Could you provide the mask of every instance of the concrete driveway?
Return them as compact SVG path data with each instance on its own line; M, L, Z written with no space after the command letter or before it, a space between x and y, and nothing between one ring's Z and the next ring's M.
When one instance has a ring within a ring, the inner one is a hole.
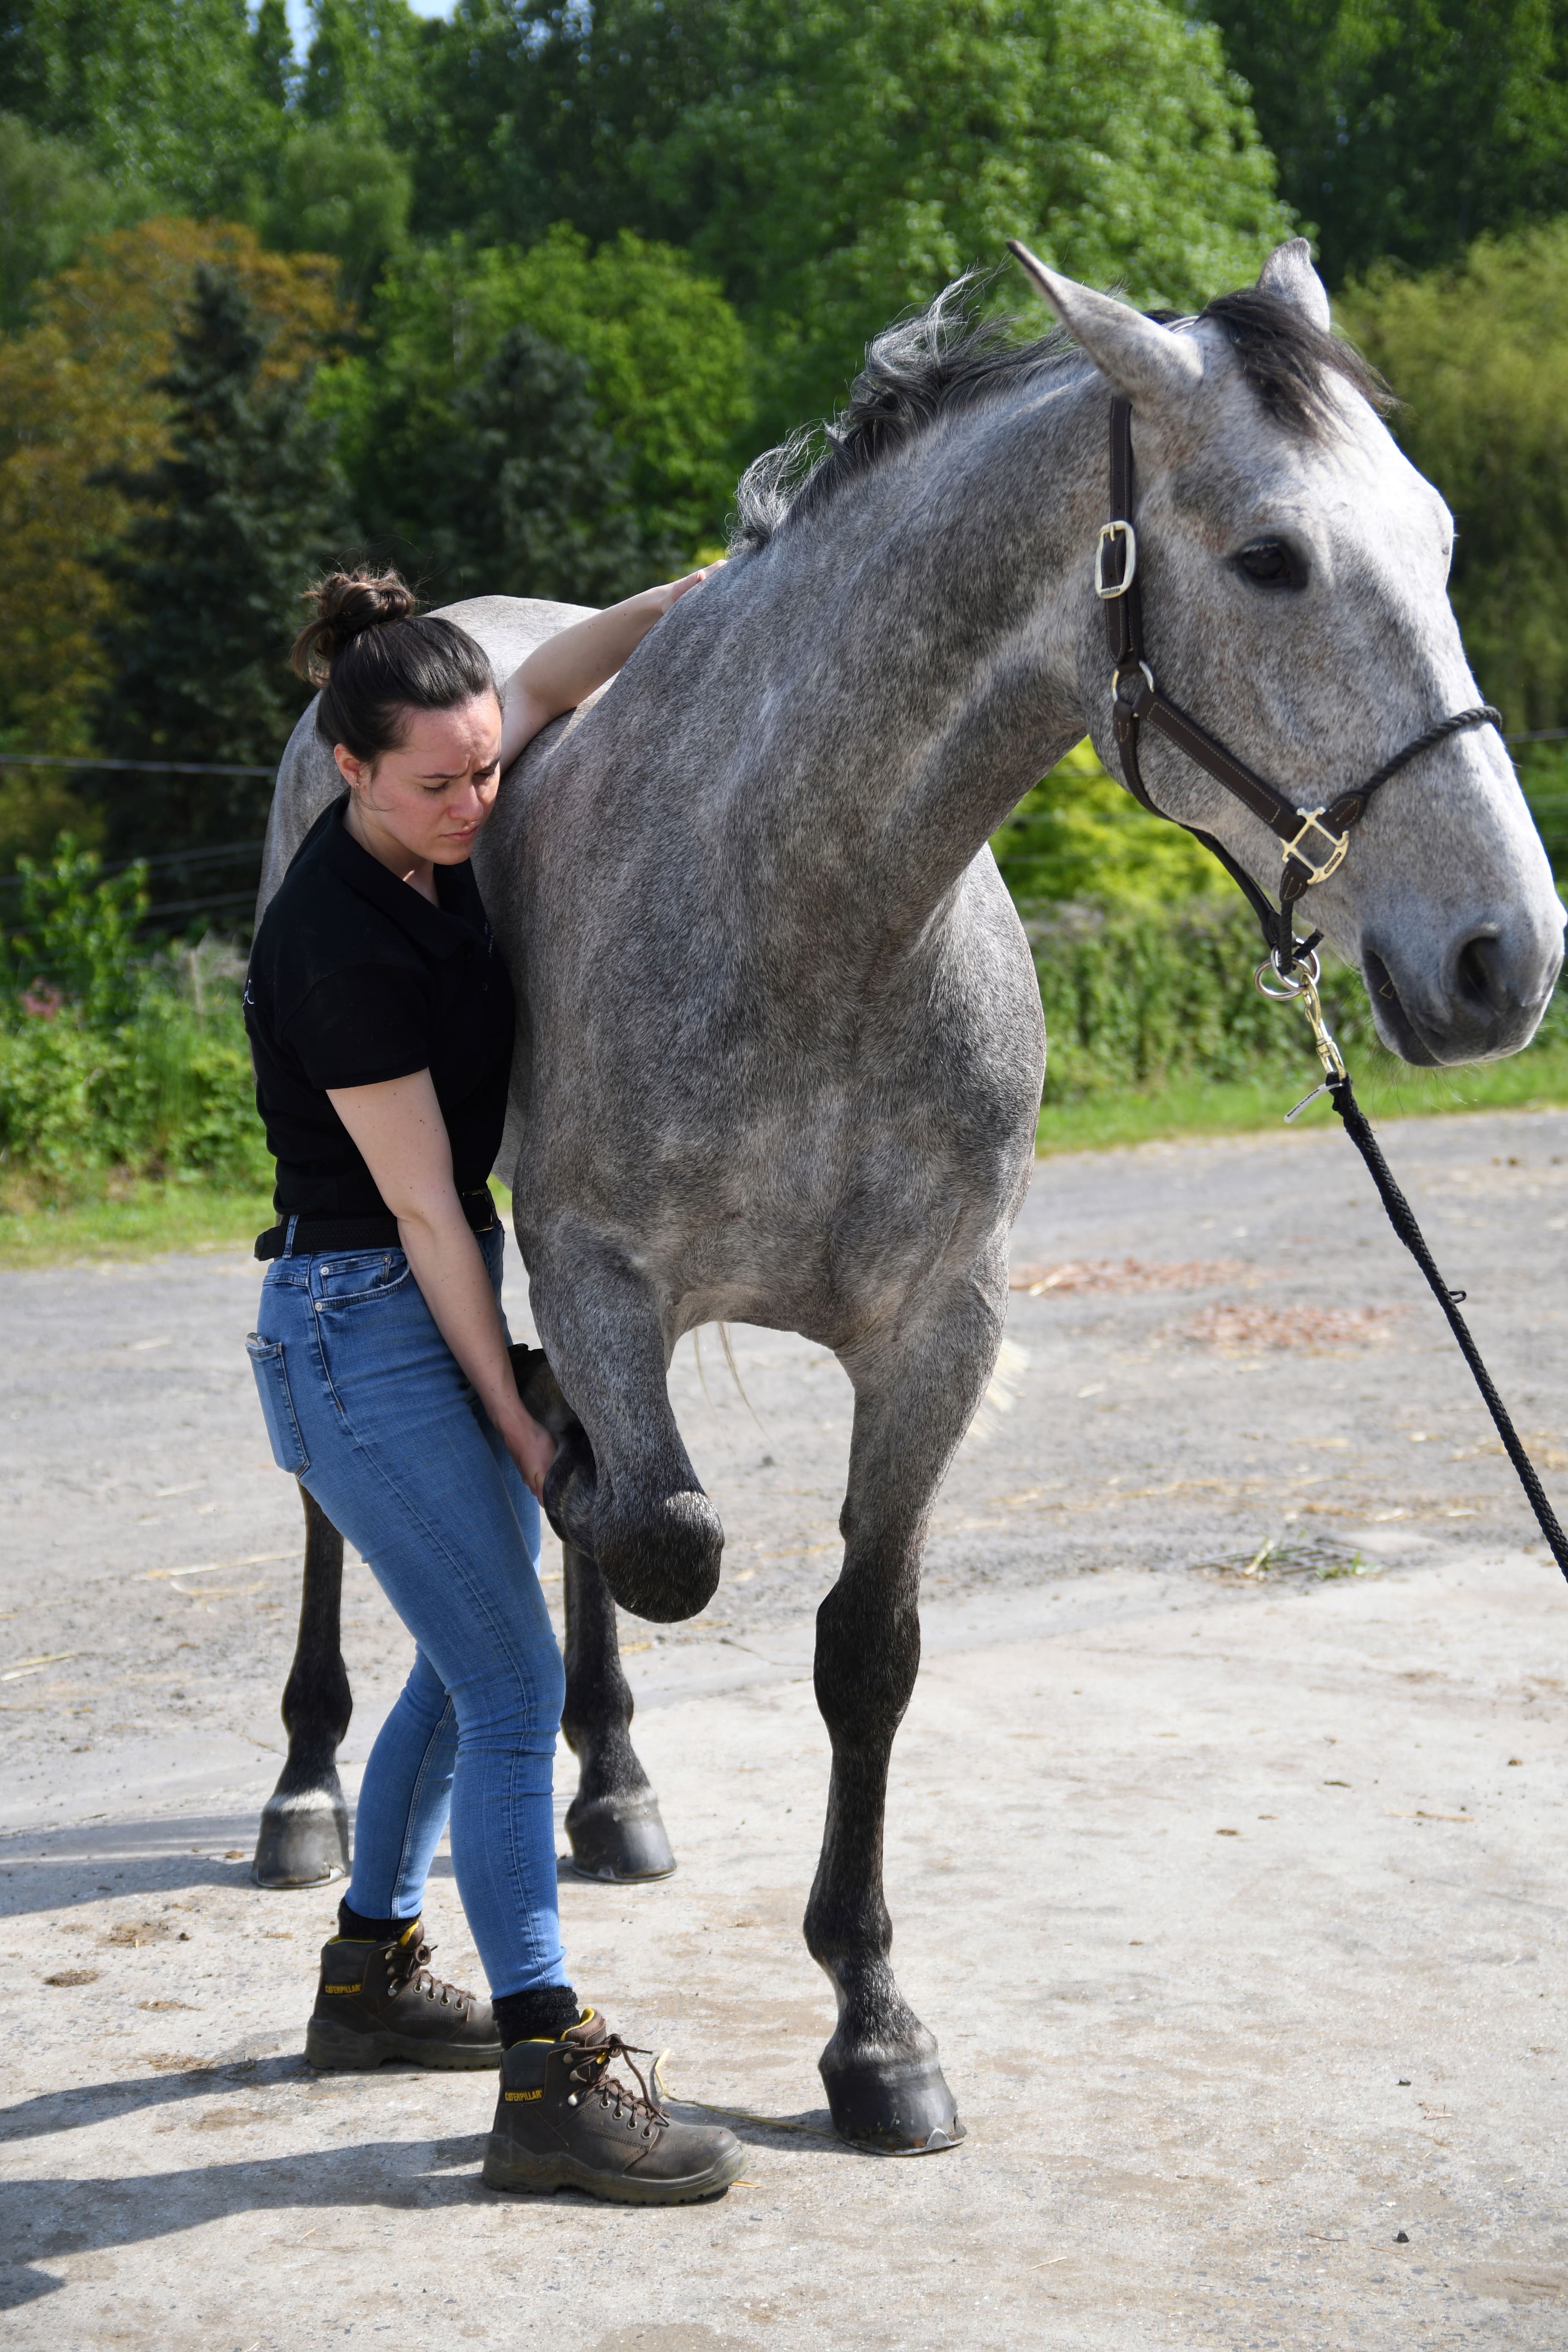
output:
M730 1530L726 1576L711 1614L687 1629L626 1624L637 1732L681 1864L658 1887L562 1886L573 1979L636 2040L668 2047L671 2090L724 2109L749 2144L747 2174L721 2204L660 2214L495 2198L477 2178L493 2093L488 2077L312 2077L298 2053L332 1894L261 1895L247 1883L256 1814L282 1752L276 1712L297 1596L297 1500L268 1459L243 1351L258 1271L236 1254L0 1276L8 1553L0 1617L0 1706L8 1755L0 1889L16 1922L4 1987L0 2284L15 2344L236 2352L408 2336L608 2352L818 2345L1010 2347L1552 2347L1568 2335L1563 2065L1568 1591L1532 1531L1460 1363L1342 1138L1330 1132L1159 1147L1044 1165L1017 1232L1010 1380L953 1470L932 1533L921 1680L895 1754L887 1863L901 1981L940 2041L970 2137L949 2156L883 2162L834 2143L815 2068L832 2006L798 1937L821 1822L826 1747L809 1685L812 1610L835 1572L849 1393L835 1363L795 1338L738 1330L739 1395L710 1338L672 1374L684 1429ZM1568 1467L1568 1116L1542 1112L1389 1126L1384 1141L1561 1503ZM407 1643L361 1565L348 1572L351 1785L406 1660ZM444 1860L429 1909L443 1970L473 1981L477 1969Z

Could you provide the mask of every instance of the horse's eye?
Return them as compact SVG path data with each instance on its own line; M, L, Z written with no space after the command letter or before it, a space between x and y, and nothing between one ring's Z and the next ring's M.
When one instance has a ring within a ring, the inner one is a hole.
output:
M1244 548L1235 559L1237 568L1256 584L1268 589L1295 589L1304 584L1303 570L1289 547L1278 540L1268 539L1256 541Z

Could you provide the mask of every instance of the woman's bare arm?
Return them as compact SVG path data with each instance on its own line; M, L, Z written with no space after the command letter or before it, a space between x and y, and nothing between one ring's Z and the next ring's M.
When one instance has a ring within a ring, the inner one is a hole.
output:
M579 706L595 689L614 676L646 635L680 596L705 581L717 564L643 592L563 630L537 647L510 677L502 690L501 772L505 771L529 740L553 719Z
M519 1397L490 1280L455 1188L448 1136L428 1069L381 1084L329 1091L329 1098L368 1166L383 1199L397 1220L400 1237L416 1281L445 1340L470 1382L523 1477L537 1496L555 1451L554 1440L528 1415Z

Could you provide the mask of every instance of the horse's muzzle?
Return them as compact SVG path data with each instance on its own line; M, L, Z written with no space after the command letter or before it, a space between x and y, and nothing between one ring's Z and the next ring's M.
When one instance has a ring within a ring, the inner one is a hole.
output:
M1428 974L1363 942L1363 973L1382 1041L1405 1062L1418 1066L1444 1066L1509 1056L1531 1042L1563 966L1562 941L1543 940L1531 926L1479 926L1454 940Z

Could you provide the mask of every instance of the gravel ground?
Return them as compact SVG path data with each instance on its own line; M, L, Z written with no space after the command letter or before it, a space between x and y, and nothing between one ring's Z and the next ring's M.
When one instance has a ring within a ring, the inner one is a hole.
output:
M794 1337L737 1329L738 1391L712 1334L681 1347L671 1380L684 1431L730 1535L713 1612L687 1629L623 1623L644 1751L682 1865L675 1880L636 1892L563 1885L575 1979L644 2038L674 2043L673 2083L758 2114L748 2181L719 2207L634 2221L577 2203L499 2204L476 2181L489 2100L482 2078L311 2078L296 2053L330 1897L261 1895L247 1881L256 1814L283 1751L277 1711L297 1606L299 1505L268 1457L243 1349L259 1270L236 1252L0 1276L8 1567L0 1598L0 1710L8 1754L0 1888L19 1921L3 2063L10 2083L0 2269L16 2342L247 2351L425 2326L497 2346L542 2318L563 2347L668 2351L818 2342L996 2345L1561 2346L1568 2307L1559 2041L1568 1605L1462 1366L1348 1146L1336 1131L1158 1146L1045 1163L1019 1223L1006 1378L952 1473L932 1528L923 1676L896 1756L889 1864L903 1980L939 2035L972 2137L952 2158L880 2166L830 2145L813 2066L831 2011L797 1934L820 1820L825 1743L809 1692L810 1613L834 1574L850 1399L835 1362ZM1520 1113L1389 1125L1384 1143L1561 1507L1567 1499L1568 1114ZM351 1790L409 1650L363 1565L348 1569L344 1643L358 1702L344 1756ZM445 1966L475 1969L444 1861L431 1899Z

